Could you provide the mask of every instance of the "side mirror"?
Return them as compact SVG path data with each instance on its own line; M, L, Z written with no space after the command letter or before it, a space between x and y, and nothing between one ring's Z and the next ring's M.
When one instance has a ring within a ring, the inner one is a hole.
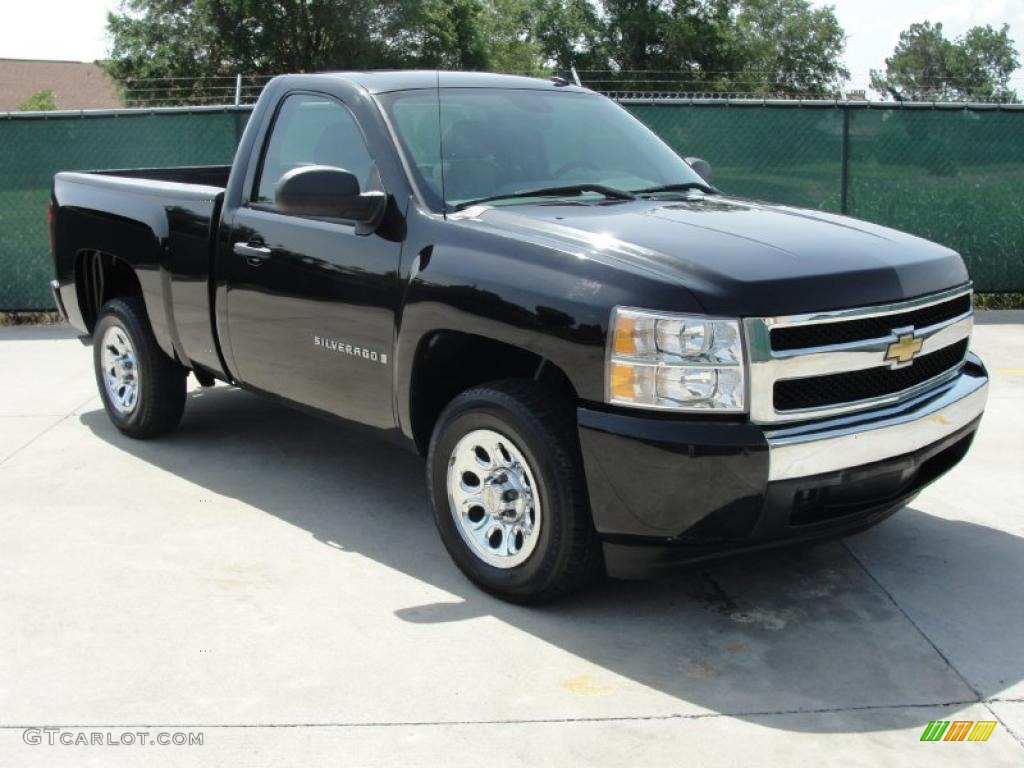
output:
M378 224L386 205L386 195L382 192L360 193L359 183L355 175L346 170L335 167L314 165L299 167L286 172L277 183L275 190L275 204L283 212L295 215L342 219L354 222L363 229Z
M710 163L700 158L694 157L687 157L685 160L701 178L709 184L713 184L713 175Z

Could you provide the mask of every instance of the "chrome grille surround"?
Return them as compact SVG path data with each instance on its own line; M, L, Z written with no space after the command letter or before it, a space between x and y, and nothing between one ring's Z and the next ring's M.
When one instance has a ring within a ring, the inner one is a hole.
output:
M888 364L885 358L889 345L908 332L924 343L918 357L939 350L970 337L973 326L973 299L969 311L945 321L923 328L894 327L891 333L882 337L824 346L778 351L771 349L771 331L775 328L837 322L899 314L948 301L971 292L971 285L967 284L947 291L894 304L799 315L743 319L749 367L749 400L750 418L754 423L769 424L809 420L869 409L873 407L899 402L954 378L961 367L956 365L939 375L908 389L878 397L813 408L779 411L774 406L775 381L819 376L880 367Z

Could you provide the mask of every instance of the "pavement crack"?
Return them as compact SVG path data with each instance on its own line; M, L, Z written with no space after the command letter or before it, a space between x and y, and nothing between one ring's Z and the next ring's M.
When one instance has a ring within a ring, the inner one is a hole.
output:
M19 454L38 440L73 416L83 407L97 396L91 394L88 398L75 407L68 413L54 422L2 459L0 459L0 466L2 466L15 456Z
M910 615L893 595L867 567L863 561L857 556L845 540L839 542L854 561L867 576L883 593L891 603L902 615L962 682L976 697L976 703L981 704L1003 727L1006 732L1024 749L1024 738L1013 730L993 709L990 702L995 700L986 697L974 686L915 620Z
M855 554L846 541L842 540L840 544L860 568L868 577L883 593L890 602L913 627L935 652L977 698L977 702L982 702L984 698L980 691L959 671L947 656L903 607L895 597L867 567L859 557Z
M726 718L778 717L784 716L832 714L900 709L921 709L957 707L979 703L973 699L939 702L918 702L883 704L873 704L833 707L693 713L671 713L660 715L629 715L611 716L496 719L482 720L360 721L268 723L129 723L125 724L89 723L48 724L48 727L76 729L97 728L119 729L138 728L208 728L212 729L249 728L378 728L415 727L483 726L658 721L683 721ZM38 726L19 724L0 724L0 730L19 730Z

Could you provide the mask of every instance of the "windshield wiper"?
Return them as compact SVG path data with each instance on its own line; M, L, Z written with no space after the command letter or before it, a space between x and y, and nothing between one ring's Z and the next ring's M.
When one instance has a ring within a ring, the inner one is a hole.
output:
M587 192L592 192L604 195L607 199L626 200L633 200L637 197L631 192L595 183L584 183L571 185L547 187L510 193L499 194L462 202L453 207L456 212L472 206L492 201L511 199L535 197L562 197L577 196Z
M708 184L700 182L686 182L680 183L649 187L630 191L633 195L666 192L679 192L697 189L707 193L715 193L718 191Z

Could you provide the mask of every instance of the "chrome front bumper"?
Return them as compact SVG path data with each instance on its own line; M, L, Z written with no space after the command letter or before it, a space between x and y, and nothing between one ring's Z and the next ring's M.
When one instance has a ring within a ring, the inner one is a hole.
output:
M804 425L778 428L764 431L769 447L769 482L812 476L865 465L913 452L939 441L971 424L982 415L988 395L988 379L984 368L976 357L969 355L967 363L956 378L900 404Z

